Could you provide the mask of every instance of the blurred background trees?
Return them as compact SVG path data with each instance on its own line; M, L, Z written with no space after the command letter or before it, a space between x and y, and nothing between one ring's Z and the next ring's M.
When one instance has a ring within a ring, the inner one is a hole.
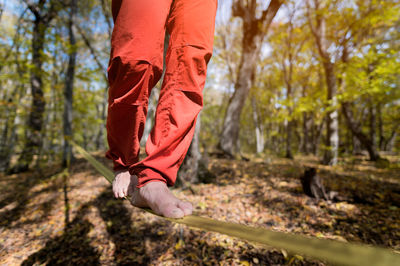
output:
M357 154L365 154L372 160L378 160L387 152L398 153L400 149L400 73L400 4L396 0L380 1L336 0L278 1L234 0L220 1L217 20L213 60L209 63L208 79L204 93L204 107L196 146L202 154L215 152L229 157L270 154L292 158L298 155L316 155L326 164L336 164L341 157ZM3 1L0 9L0 171L22 171L32 167L41 167L50 162L65 160L70 148L67 141L69 136L87 149L93 151L106 149L105 123L107 106L107 69L112 22L109 0L58 1L48 0Z

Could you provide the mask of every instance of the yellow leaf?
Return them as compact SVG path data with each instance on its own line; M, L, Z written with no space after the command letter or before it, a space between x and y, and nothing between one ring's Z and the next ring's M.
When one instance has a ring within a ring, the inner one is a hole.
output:
M240 261L240 265L245 266L250 266L250 263L247 261Z
M181 249L184 245L184 241L182 239L178 239L180 240L176 243L175 248L177 250Z
M201 202L197 205L202 209L200 210L205 210L207 206L208 205L204 202Z
M281 252L285 259L286 258L288 257L288 254L286 250L282 249Z

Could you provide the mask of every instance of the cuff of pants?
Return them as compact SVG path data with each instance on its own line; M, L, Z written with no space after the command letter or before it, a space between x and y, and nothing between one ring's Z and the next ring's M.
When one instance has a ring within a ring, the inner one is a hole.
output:
M105 155L106 158L112 160L113 162L113 169L114 173L117 172L122 171L129 170L129 167L122 164L121 160L119 160L113 157L110 151L107 151Z
M136 168L134 169L130 168L130 172L132 175L136 175L138 178L138 183L136 187L139 188L143 187L145 185L150 182L155 182L155 181L159 182L163 182L168 185L167 182L163 176L158 172L150 168Z

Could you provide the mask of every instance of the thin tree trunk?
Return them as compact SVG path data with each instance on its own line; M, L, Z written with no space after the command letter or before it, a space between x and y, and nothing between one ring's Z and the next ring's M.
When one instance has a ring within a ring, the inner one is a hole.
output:
M32 103L30 112L27 123L25 142L23 150L17 164L14 168L14 172L19 172L28 170L30 164L33 159L33 155L38 152L42 144L42 137L43 117L45 109L45 103L43 89L42 70L45 38L45 34L50 22L55 16L58 10L56 9L57 1L50 1L50 8L44 8L46 1L39 1L37 5L28 4L28 6L35 18L33 22L34 23L32 35L32 57L31 62L33 66L30 73L30 79L32 99Z
M63 154L63 158L62 163L64 167L68 166L72 156L72 148L69 142L70 139L72 139L72 127L73 105L73 96L74 80L77 54L76 49L76 44L75 35L73 30L74 18L76 14L77 10L77 0L71 0L70 4L70 8L68 26L70 51L69 52L69 59L66 78L64 90L64 103L63 126L64 139Z
M0 141L0 172L9 172L11 159L14 152L14 148L16 140L16 136L17 123L18 119L17 112L19 106L18 103L25 88L23 84L18 84L12 92L10 96L7 94L7 90L4 90L4 101L7 101L10 105L5 106L5 115L6 119L5 123L5 127L3 128L2 137ZM17 38L16 37L20 35L19 30L21 25L18 25L15 36L13 42L13 49L15 46L15 52L11 54L11 50L6 56L7 59L9 55L14 54L15 58L15 64L16 70L20 78L23 79L23 76L27 70L24 65L19 64L19 51L21 43L17 42ZM20 21L25 11L20 17L18 21ZM1 65L0 70L1 72Z
M286 146L285 157L291 159L293 159L292 150L291 152L292 136L292 122L291 118L292 114L292 107L288 106L288 117L286 123ZM286 86L287 84L286 97L288 102L291 97L292 93L291 76L292 69L292 65L290 62L290 69L288 75L289 75L286 79ZM289 59L290 61L293 59Z
M393 151L396 138L397 138L398 132L393 132L393 133L389 139L388 140L387 144L385 148L385 151L389 151L389 152Z
M311 131L310 128L310 121L309 116L307 112L303 112L303 119L302 124L303 136L301 140L300 151L305 154L308 154L310 151L309 146L310 140L310 136L309 132Z
M146 143L149 136L154 123L154 115L156 110L158 98L159 98L159 89L157 88L153 88L151 94L149 101L147 114L146 119L146 121L142 137L140 141L141 146L145 146Z
M286 131L285 148L285 157L291 159L293 159L293 156L291 151L292 133L292 121L288 120L286 124Z
M362 153L361 144L357 137L353 134L352 135L353 150L352 153L354 155L361 155Z
M369 132L369 137L371 140L373 146L376 147L376 109L373 103L372 99L370 99L369 104L369 116L370 120L369 127L370 125Z
M338 112L336 109L327 114L326 125L326 143L325 141L326 148L324 153L323 162L324 164L335 165L337 164L338 153L339 143L339 129L338 116ZM337 102L336 97L336 79L334 71L334 67L332 63L326 62L324 65L328 93L327 96L327 100L332 102L332 105L335 106Z
M371 139L369 138L362 132L360 123L355 121L354 120L353 112L352 112L350 104L346 102L342 102L342 110L348 126L352 132L358 139L360 142L368 152L370 157L370 160L375 161L377 161L380 157Z
M106 120L107 99L108 88L106 88L105 90L104 88L104 93L102 99L102 101L99 107L98 108L98 112L100 115L101 122ZM96 138L95 144L96 150L103 150L105 149L104 134L104 127L102 124L99 128Z
M313 140L313 154L316 155L318 154L318 150L319 144L321 141L321 135L325 121L322 121L321 124L317 125L316 125L313 120L313 128L314 126L313 135L314 133Z
M294 4L289 12L288 17L288 25L287 36L285 39L284 55L281 61L281 65L283 72L283 77L286 87L286 99L290 105L287 106L288 110L288 114L286 126L286 152L285 157L291 159L293 158L292 151L292 138L293 124L292 117L293 109L290 103L292 97L293 91L293 85L292 81L293 77L293 67L295 63L294 61L303 45L303 42L296 44L293 39L294 33L294 29L293 20L295 16L296 8Z
M8 169L10 162L11 155L10 157L9 155L11 152L8 147L9 145L9 140L10 128L14 127L15 119L15 112L12 112L11 108L7 107L5 109L5 120L4 127L2 131L0 142L0 172L6 172ZM13 103L9 101L9 103L11 103L12 104Z
M194 135L190 146L183 163L179 171L179 177L182 182L184 187L189 186L189 184L198 183L199 181L198 168L199 170L199 162L201 158L201 154L199 148L199 136L201 125L201 112L197 117Z
M315 6L313 11L316 15L315 20L311 18L310 5L308 0L307 3L307 12L309 24L316 43L321 60L323 65L327 90L327 101L331 103L330 106L336 106L337 102L336 94L337 88L334 64L331 59L331 55L328 50L328 45L326 36L325 19L319 12L320 8L320 1L314 1ZM326 130L325 149L323 157L323 163L326 164L333 165L337 164L339 141L339 133L338 112L336 109L327 113L326 124Z
M256 153L258 154L263 152L264 148L264 129L258 115L256 102L255 97L252 97L251 102L252 100L253 118L255 126L256 142Z
M397 138L398 133L399 123L397 122L394 126L393 128L390 136L385 144L384 150L389 152L393 151L394 146L396 138Z
M378 125L379 143L379 149L382 150L384 149L384 139L383 126L382 113L381 109L381 105L382 104L378 103L377 108Z
M364 148L368 151L369 155L371 161L376 161L380 159L380 157L375 144L375 136L376 118L375 111L373 108L372 99L370 99L369 105L370 122L370 126L369 137L362 132L361 121L363 121L364 111L361 112L361 119L358 121L355 120L354 117L351 104L348 102L341 102L342 112L346 121L347 126L351 130L353 134L359 141ZM348 46L344 45L342 55L342 62L347 64L348 60L348 52L347 47ZM344 88L346 87L345 79L342 78L340 81L341 86ZM371 65L369 65L368 71L371 71Z

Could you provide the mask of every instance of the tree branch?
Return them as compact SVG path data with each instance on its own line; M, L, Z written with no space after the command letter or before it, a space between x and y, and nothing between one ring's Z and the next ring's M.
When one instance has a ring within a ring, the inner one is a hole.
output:
M232 16L237 17L242 17L242 19L245 15L245 9L244 5L243 0L234 0L234 2L232 4Z

